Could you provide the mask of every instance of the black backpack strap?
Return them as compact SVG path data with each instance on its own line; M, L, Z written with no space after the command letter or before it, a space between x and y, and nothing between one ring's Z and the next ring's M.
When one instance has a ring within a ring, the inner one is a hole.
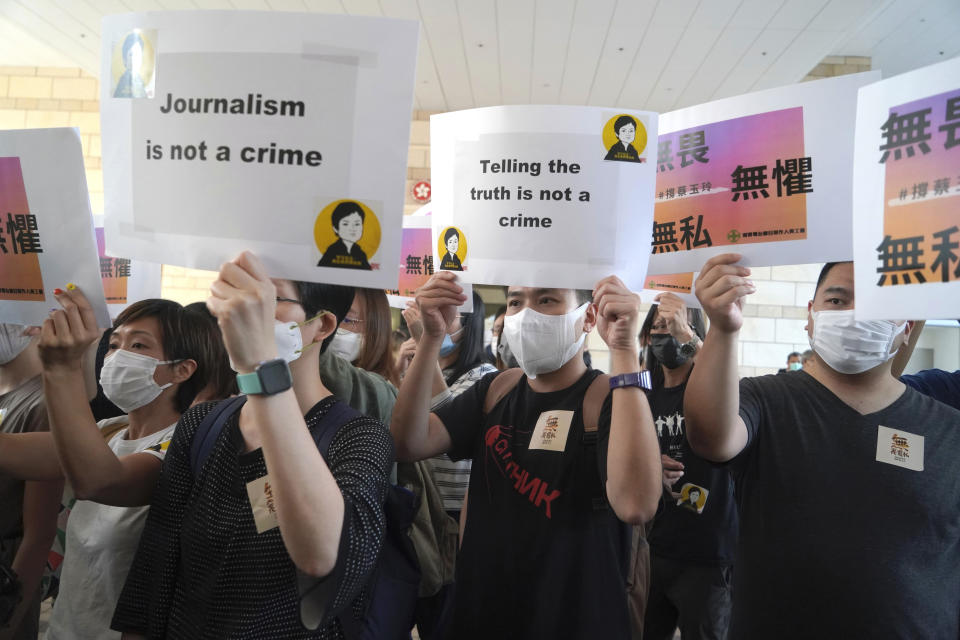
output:
M239 395L219 402L204 418L198 427L191 444L190 455L190 462L194 477L198 477L204 465L220 435L226 423L232 415L241 409L246 400L246 395Z
M343 401L337 399L320 421L315 429L311 433L319 451L326 458L329 447L340 427L362 415Z

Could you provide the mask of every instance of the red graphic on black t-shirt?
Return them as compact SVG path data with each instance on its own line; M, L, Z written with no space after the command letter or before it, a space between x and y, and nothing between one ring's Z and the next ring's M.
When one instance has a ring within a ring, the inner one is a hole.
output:
M550 490L546 481L531 475L512 459L513 455L511 450L514 428L495 425L487 430L484 438L488 453L488 458L492 458L497 469L503 477L509 480L513 480L513 489L526 498L538 508L543 505L547 519L552 518L551 505L552 501L561 495L561 490Z

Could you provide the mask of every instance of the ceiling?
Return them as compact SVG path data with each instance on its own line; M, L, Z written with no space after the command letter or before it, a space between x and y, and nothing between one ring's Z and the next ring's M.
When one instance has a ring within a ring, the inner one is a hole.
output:
M396 17L420 20L422 27L417 70L416 107L438 111L515 103L585 104L667 111L709 100L799 81L827 55L870 56L885 77L960 54L960 3L956 0L0 0L0 66L79 66L93 74L98 71L100 21L103 15L130 11L200 9L278 10Z

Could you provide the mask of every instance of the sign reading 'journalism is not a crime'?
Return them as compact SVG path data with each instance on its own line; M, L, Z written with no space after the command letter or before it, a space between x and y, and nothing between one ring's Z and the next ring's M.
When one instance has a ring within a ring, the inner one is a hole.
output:
M271 12L162 12L108 16L102 26L101 101L104 153L106 248L109 254L212 270L246 248L260 255L272 276L382 288L396 285L418 25L414 22L381 18Z

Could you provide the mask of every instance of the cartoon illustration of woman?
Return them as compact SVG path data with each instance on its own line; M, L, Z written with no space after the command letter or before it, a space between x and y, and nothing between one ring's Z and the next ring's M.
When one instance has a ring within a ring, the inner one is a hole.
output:
M459 248L460 235L456 228L449 228L444 235L444 243L447 249L447 253L442 257L440 269L462 271L462 266L459 257L456 255Z
M365 213L363 209L358 203L351 201L344 201L336 206L331 215L331 223L338 239L326 248L317 266L326 267L338 267L370 270L371 268L365 253L357 243L362 236Z
M618 117L614 124L614 128L618 141L612 145L604 159L607 160L631 162L643 162L637 151L632 144L636 136L637 122L634 118L628 115L623 115Z
M117 98L147 98L144 80L141 76L140 71L143 59L144 41L138 33L132 32L125 39L122 46L122 59L125 70L118 80L113 96Z

